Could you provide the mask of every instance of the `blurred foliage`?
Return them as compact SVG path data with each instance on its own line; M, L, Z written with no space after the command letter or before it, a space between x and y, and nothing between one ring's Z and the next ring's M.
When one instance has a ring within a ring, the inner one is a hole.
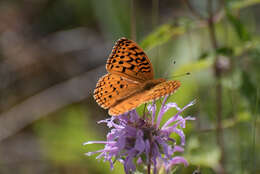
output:
M163 44L168 41L174 36L176 35L183 34L185 29L184 27L173 26L168 24L166 24L161 26L157 28L156 29L156 30L145 38L146 39L142 41L141 47L146 50L151 49L158 46Z
M217 7L222 2L222 8L214 21L218 46L216 50L212 49L207 23L198 18L184 5L183 1L171 0L158 1L160 6L156 9L149 0L134 1L136 10L131 9L131 0L111 0L52 0L31 1L4 0L0 4L0 71L0 110L2 114L33 96L80 74L87 73L100 65L104 65L115 40L123 36L130 38L133 12L136 17L136 34L138 43L144 49L151 60L157 76L180 80L182 84L178 92L170 97L169 101L176 102L181 108L196 98L196 104L183 114L195 116L197 121L190 121L185 131L187 140L184 155L191 165L186 168L181 166L177 168L175 173L190 174L199 167L203 174L212 174L217 173L221 154L221 150L217 143L216 136L216 82L214 64L216 55L221 60L223 73L220 81L223 87L222 94L222 117L225 166L227 173L238 174L260 173L259 165L260 161L259 117L260 111L259 91L260 81L260 35L259 31L260 23L259 18L260 0L235 0L215 1ZM89 145L85 148L82 143L92 140L104 140L108 130L102 125L97 125L95 121L107 118L107 113L97 106L91 96L57 110L40 119L6 140L0 147L0 173L15 173L15 165L22 173L123 173L123 166L117 162L115 169L111 172L108 163L98 162L94 156L88 157L84 153L101 149L103 146ZM16 144L20 145L21 141L12 143L21 133L29 133L37 143L34 148L41 152L30 155L38 157L40 162L45 164L43 171L38 168L34 169L37 160L25 159L17 162L17 153L6 160L4 151L9 152L10 144ZM190 0L196 9L203 14L207 12L205 1ZM173 110L168 111L162 121L166 120L177 111ZM154 21L153 15L158 9L158 20ZM138 112L143 112L144 105L138 108ZM157 104L158 108L163 100L158 100ZM101 77L101 73L97 73L95 78ZM182 75L190 71L190 76ZM85 28L82 33L78 28ZM61 52L61 48L65 48L70 47ZM88 82L94 87L94 82ZM74 92L67 92L73 96ZM179 137L174 136L179 142Z
M56 113L54 118L53 115L51 115L45 118L39 123L35 124L34 127L36 134L40 137L39 140L40 143L43 148L43 153L45 158L50 161L53 166L60 168L67 167L74 170L74 172L81 173L85 173L86 171L92 173L105 173L110 170L108 163L102 165L93 158L87 158L84 155L86 151L96 151L99 147L101 150L103 146L91 146L84 147L83 144L86 140L94 140L98 137L102 137L102 133L95 131L95 127L92 126L93 124L86 109L81 106L74 105L61 111ZM113 171L115 173L122 173L122 166Z

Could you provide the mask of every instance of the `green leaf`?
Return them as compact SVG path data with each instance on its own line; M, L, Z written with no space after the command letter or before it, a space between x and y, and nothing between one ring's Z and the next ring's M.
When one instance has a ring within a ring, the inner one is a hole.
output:
M233 56L234 52L233 48L231 47L221 47L217 49L217 54L223 55L226 56Z
M242 0L238 1L234 1L229 4L229 6L230 6L232 10L237 10L251 6L256 5L259 3L260 3L260 0Z
M174 36L182 34L184 34L185 30L185 27L183 26L175 26L168 24L166 24L159 27L153 32L144 39L141 44L140 44L143 49L148 50L146 49L151 49L159 45L161 45L168 41Z
M198 59L201 60L205 59L209 57L209 53L207 52L203 52L199 55Z
M243 72L242 75L243 82L240 89L243 95L249 100L252 112L254 109L254 108L256 100L256 92L258 84L254 84L250 78L250 76L247 72Z
M255 109L256 102L257 98L255 97L257 96L256 94L259 87L260 75L260 68L259 70L260 62L260 58L259 60L260 54L260 48L256 49L253 49L248 51L248 53L247 53L250 59L246 60L247 65L244 69L243 67L242 76L242 83L240 89L241 93L246 97L250 104L250 106L249 104L252 113L254 113ZM259 103L258 108L260 105ZM259 109L258 112L260 112Z
M227 18L233 26L238 36L241 41L247 41L251 39L250 33L249 33L244 25L240 20L240 19L236 17L227 9L226 11L227 13Z

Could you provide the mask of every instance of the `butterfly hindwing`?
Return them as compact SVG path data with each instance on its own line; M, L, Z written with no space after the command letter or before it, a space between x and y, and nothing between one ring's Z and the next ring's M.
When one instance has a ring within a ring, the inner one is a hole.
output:
M110 74L108 73L99 79L99 80L94 91L94 97L97 103L102 107L106 109L116 104L116 102L117 102L134 93L141 88L139 87L140 83L125 78L115 74Z
M144 52L134 41L126 39L127 38L122 38L118 40L113 48L112 52L108 58L106 67L107 71L113 74L118 74L125 77L130 78L130 79L142 82L153 79L153 70L152 65L146 54Z
M161 83L148 90L144 90L143 92L135 93L137 94L133 95L114 106L109 109L109 115L120 115L126 112L134 109L142 104L158 99L167 95L169 95L175 92L180 86L181 85L179 81L166 81Z

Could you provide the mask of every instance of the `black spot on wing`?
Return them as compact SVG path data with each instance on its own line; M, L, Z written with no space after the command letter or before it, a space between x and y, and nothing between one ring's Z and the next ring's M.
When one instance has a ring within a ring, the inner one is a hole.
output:
M145 65L149 65L149 63L147 62L146 63L142 63L138 65L140 66Z
M139 49L135 46L132 47L128 49L134 51L137 49Z
M125 61L129 63L130 63L134 61L134 58L130 57L129 56L129 60Z

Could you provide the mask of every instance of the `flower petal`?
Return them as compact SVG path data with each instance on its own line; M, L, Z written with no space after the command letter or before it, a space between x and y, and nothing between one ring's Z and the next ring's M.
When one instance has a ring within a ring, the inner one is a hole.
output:
M185 144L185 135L183 131L183 130L176 128L175 128L174 132L176 132L181 138L181 145L184 146Z
M168 97L168 95L166 95L163 101L159 112L158 115L156 124L157 128L159 128L162 117L165 112L166 109L165 104Z
M157 136L156 138L155 136L155 139L158 143L159 144L163 147L164 154L165 154L167 158L170 158L169 152L169 148L170 148L168 144L163 140L161 138Z
M147 165L149 163L150 153L150 143L148 139L146 140L145 141L145 148L146 160Z
M115 141L89 141L84 143L83 144L83 145L94 144L114 144L117 142Z
M171 123L175 121L176 121L176 120L180 114L181 113L186 109L191 106L195 104L195 100L194 100L185 106L180 110L179 111L176 115L170 118L162 127L162 129L163 129L169 125Z
M154 100L151 106L151 104L150 104L147 106L148 112L151 113L152 119L152 123L154 123L156 112L156 104ZM150 112L151 111L153 112Z
M173 102L170 102L166 104L167 110L171 108L175 108L179 111L182 109L180 108L179 108L177 104Z
M125 160L124 165L125 172L128 174L132 171L135 171L136 169L136 167L133 162L133 157L134 157L136 153L134 149L131 150L127 152L129 153L127 153L128 155Z
M185 158L177 156L173 158L172 159L169 164L169 166L167 166L168 168L174 166L174 165L183 163L185 167L189 165L188 164L187 160L185 160Z
M184 150L184 148L180 146L176 145L174 147L174 152L183 152Z
M134 149L138 151L138 155L140 155L145 149L145 143L143 139L143 132L140 130L138 130L137 133L136 141L135 144Z

